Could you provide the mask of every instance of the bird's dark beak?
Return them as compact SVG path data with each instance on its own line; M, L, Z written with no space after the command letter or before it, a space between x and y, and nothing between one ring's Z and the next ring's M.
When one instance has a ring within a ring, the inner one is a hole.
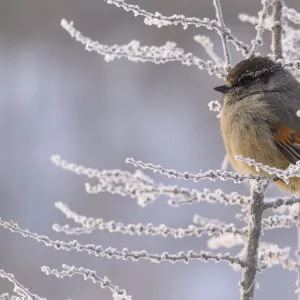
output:
M215 87L214 90L216 91L224 94L230 91L232 88L229 87L225 85L223 85L221 86Z

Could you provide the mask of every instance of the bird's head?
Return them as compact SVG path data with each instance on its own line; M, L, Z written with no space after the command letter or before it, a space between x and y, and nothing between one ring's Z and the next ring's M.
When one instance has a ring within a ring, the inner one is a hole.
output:
M267 57L251 57L251 58L241 61L230 70L227 76L226 81L224 84L213 89L224 94L225 94L225 98L229 97L232 99L240 100L246 96L260 92L271 90L275 87L273 82L279 74L283 67L279 64Z

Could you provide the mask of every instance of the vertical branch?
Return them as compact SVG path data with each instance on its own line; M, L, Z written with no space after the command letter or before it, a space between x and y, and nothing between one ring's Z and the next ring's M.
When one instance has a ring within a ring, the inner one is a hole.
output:
M262 39L262 35L264 31L265 27L264 23L266 18L268 14L268 10L269 4L268 0L262 0L262 9L258 14L259 18L258 20L258 24L256 27L257 32L254 40L252 40L252 46L250 51L248 55L248 57L255 55L255 51L257 47L257 46L262 45L263 40Z
M273 18L274 22L272 30L272 48L273 56L275 60L281 58L282 58L282 24L281 26L282 18L282 9L283 3L282 5L282 0L274 0L273 6Z
M282 58L282 20L281 21L282 15L282 7L283 5L282 0L275 0L273 4L274 6L274 14L273 12L274 20L274 24L272 30L272 48L274 59ZM296 292L298 296L298 300L300 300L300 245L300 204L298 204L298 212L297 233L297 258L298 262L297 279L296 285L297 287Z
M247 250L246 248L246 263L248 267L244 269L243 274L241 285L241 300L254 300L255 281L257 270L257 261L258 251L262 228L262 219L264 207L264 193L265 189L262 185L257 182L253 182L251 186L251 200L249 210L250 221L248 225Z
M230 56L228 44L226 36L224 33L219 32L219 34L221 37L224 55L225 60L226 64L226 69L228 70L230 67L231 62L230 61ZM223 19L222 8L221 10L220 0L214 0L213 3L215 7L216 11L216 15L220 26L224 31L225 28L225 24Z
M297 276L296 289L297 299L300 300L300 203L296 206L298 206L298 213L297 230L297 234L298 238L297 245L297 250L296 252L298 265L297 272Z

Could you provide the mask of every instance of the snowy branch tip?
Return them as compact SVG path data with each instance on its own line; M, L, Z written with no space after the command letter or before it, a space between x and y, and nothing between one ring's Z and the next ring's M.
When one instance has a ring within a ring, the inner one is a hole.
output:
M126 290L122 289L121 289L117 286L112 284L110 280L106 277L100 278L95 271L84 268L83 267L77 268L74 266L70 266L63 264L62 267L63 269L64 270L60 271L56 269L52 269L48 266L44 266L40 269L47 275L53 275L58 278L71 277L76 274L79 275L83 276L84 280L90 280L95 284L100 284L101 288L104 289L109 289L112 293L113 299L116 300L130 300L133 298L129 295L127 295Z
M220 33L226 36L227 40L233 43L238 51L242 51L244 55L248 54L249 50L249 46L244 43L231 34L231 30L223 26L216 20L211 20L207 18L201 19L194 17L185 17L184 15L180 15L164 16L158 12L154 13L150 13L136 5L132 5L127 3L123 0L105 0L108 4L112 4L125 10L133 13L135 17L140 16L144 17L144 23L149 26L154 25L158 27L169 26L176 26L181 25L185 30L190 26L201 27L205 27L209 30L215 30Z
M224 78L226 74L223 67L215 64L211 61L204 61L191 53L187 53L182 49L177 47L176 43L172 42L168 42L162 46L141 46L139 41L134 40L127 44L123 45L116 45L110 46L101 44L86 37L74 27L73 22L62 19L61 24L62 28L66 30L74 39L84 45L86 50L90 51L94 51L103 56L106 62L110 62L116 59L126 58L133 62L151 62L157 64L163 64L175 61L179 62L183 65L191 66L195 66L201 69L206 69L210 74L214 74L220 78Z
M246 175L238 173L225 171L226 170L211 170L201 173L194 174L186 172L180 172L170 169L166 169L159 165L155 165L151 163L146 163L142 161L137 161L132 158L127 158L126 163L134 165L136 167L147 170L151 170L155 173L157 172L170 178L190 180L197 182L201 180L206 179L214 181L218 179L223 181L232 180L236 183L241 183L247 181L254 180L261 181L267 179L262 176L251 175L253 174Z

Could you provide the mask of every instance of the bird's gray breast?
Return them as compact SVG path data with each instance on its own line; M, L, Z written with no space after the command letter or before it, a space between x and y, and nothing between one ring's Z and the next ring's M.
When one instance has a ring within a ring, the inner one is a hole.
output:
M262 101L262 95L252 95L234 103L231 103L225 99L224 105L222 109L220 118L221 124L221 129L225 146L231 162L236 169L242 171L239 166L234 157L238 155L255 159L261 163L266 155L269 156L268 151L271 152L273 136L269 125L272 117L268 104L264 101Z

